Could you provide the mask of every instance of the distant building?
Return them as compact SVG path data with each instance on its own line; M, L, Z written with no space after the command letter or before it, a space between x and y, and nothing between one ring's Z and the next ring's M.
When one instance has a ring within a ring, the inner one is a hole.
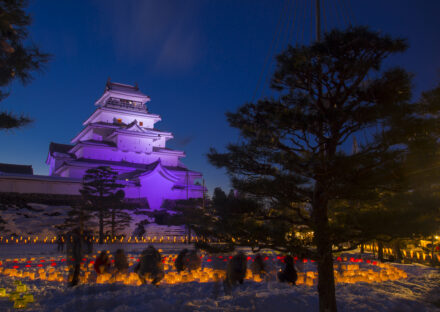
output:
M33 169L31 165L24 165L8 164L0 163L0 175L15 174L20 174L33 175Z
M204 189L198 182L202 177L201 173L189 169L180 161L185 156L184 152L170 149L166 147L167 141L173 138L172 133L161 131L155 128L155 124L161 120L160 116L149 112L146 104L150 101L149 97L141 92L137 86L132 86L108 81L104 93L95 103L97 110L83 123L84 129L72 139L70 144L51 143L46 161L50 168L49 176L33 175L32 166L0 164L0 192L7 193L32 193L78 195L83 175L90 168L101 166L109 166L119 174L119 182L126 185L124 191L128 200L143 202L147 201L151 210L158 210L165 199L175 199L198 198L202 197Z

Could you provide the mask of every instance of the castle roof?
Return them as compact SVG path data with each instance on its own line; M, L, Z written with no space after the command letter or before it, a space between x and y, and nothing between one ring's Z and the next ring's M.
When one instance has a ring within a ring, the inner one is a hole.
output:
M69 154L69 150L73 148L74 146L75 145L63 144L51 142L49 148L49 152L52 156L54 152L65 154Z
M72 166L89 167L103 166L120 167L132 168L136 170L126 173L122 174L123 179L129 178L130 179L144 173L152 170L158 165L159 161L148 164L135 163L124 161L117 161L103 160L91 159L79 158L65 161L64 164ZM181 166L161 166L170 171L190 172L196 174L200 174L199 172L193 171Z
M119 83L108 81L106 85L105 91L111 90L112 91L124 94L145 97L149 97L143 93L139 90L139 88L136 83L135 86Z
M130 110L137 110L143 112L147 112L146 108L145 103L151 100L149 96L141 92L138 87L137 84L134 86L108 81L107 81L104 93L96 102L95 105L112 107L115 106L120 109L123 108ZM134 101L141 103L141 106L134 106L132 102L130 105L126 105L126 103L120 103L119 100L114 99L119 99L123 100Z

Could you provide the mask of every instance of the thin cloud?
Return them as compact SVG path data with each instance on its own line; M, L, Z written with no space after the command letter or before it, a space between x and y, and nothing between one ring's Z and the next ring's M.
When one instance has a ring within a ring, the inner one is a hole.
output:
M101 31L108 35L112 41L117 55L128 60L149 60L156 69L188 69L194 64L198 56L197 54L200 36L197 19L200 9L197 3L190 1L108 1L102 11L101 17Z

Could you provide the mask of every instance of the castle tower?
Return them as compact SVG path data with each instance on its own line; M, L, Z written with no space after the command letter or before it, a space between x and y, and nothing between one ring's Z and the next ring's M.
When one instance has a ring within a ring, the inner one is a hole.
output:
M124 190L128 199L146 200L151 210L159 210L164 199L175 199L198 198L203 197L203 187L197 182L202 178L202 174L188 169L180 160L185 156L184 151L172 150L166 147L167 141L173 138L172 133L161 131L155 128L155 124L161 120L160 116L148 112L147 104L151 99L141 92L138 87L108 81L103 95L94 103L97 108L93 114L83 123L84 129L71 140L71 145L51 143L46 163L50 166L50 176L80 179L90 167L109 166L118 173L120 182L126 185Z

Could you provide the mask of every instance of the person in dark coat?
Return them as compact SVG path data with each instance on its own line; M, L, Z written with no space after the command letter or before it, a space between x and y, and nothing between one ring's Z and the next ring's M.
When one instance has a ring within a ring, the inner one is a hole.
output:
M94 268L97 274L107 273L109 271L110 267L110 261L106 251L101 251L101 252L96 258L94 264Z
M185 270L186 268L190 273L192 270L196 270L200 268L202 263L201 259L196 250L190 251L189 252L186 248L181 251L176 259L175 264L176 269L180 274L180 272Z
M278 272L278 279L280 282L284 282L289 283L295 285L297 278L297 273L295 268L294 265L293 257L291 256L286 256L284 260L285 264L284 270L280 272Z
M62 252L63 252L64 248L64 238L63 234L59 233L57 237L57 251Z
M66 247L67 263L69 267L70 271L69 275L72 276L72 280L70 281L69 286L75 286L78 284L79 280L81 261L84 255L83 245L83 241L81 233L79 228L75 228L70 232L68 233L66 238L67 242Z
M225 293L230 293L232 287L238 284L242 284L246 276L247 264L247 260L245 255L241 252L237 253L228 263L226 273L226 277L224 281L224 285Z
M189 272L194 271L192 270L197 270L201 268L202 261L200 256L197 250L193 250L189 252L185 258L186 266Z
M93 235L91 231L89 230L85 230L84 233L84 244L85 254L89 254L88 255L93 253L93 242L92 237Z
M265 266L262 255L261 254L257 254L255 257L254 261L250 264L250 269L253 275L258 275L262 276L262 275L266 274Z
M185 270L185 259L187 252L188 254L188 249L184 248L186 249L181 250L176 259L174 264L176 269L178 273Z
M137 273L143 284L145 284L147 279L151 279L153 285L157 285L164 277L164 267L160 253L150 244L142 253L139 262L135 268L135 272Z
M129 266L127 258L124 252L124 250L120 249L119 249L115 252L114 259L114 265L117 273L127 273L128 271Z

